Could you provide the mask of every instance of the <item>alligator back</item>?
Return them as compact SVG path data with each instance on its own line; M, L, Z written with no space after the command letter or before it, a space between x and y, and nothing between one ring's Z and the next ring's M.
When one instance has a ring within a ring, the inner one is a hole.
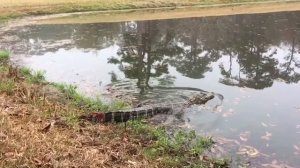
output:
M214 98L214 96L212 95L202 94L204 95L197 95L187 101L183 103L170 104L166 105L167 104L162 104L151 106L145 106L143 107L135 108L128 110L119 111L105 112L95 112L80 116L79 118L82 119L90 121L95 123L114 122L126 122L131 119L135 119L145 117L143 118L150 117L151 117L157 114L160 114L172 112L173 108L173 106L186 106L188 107L192 105L197 105L204 104L208 101Z
M126 122L131 119L144 118L151 117L157 114L168 113L173 109L170 107L155 107L149 108L151 107L147 108L136 108L129 110L120 111L110 112L94 112L87 115L83 115L78 118L83 119L96 123L113 122Z

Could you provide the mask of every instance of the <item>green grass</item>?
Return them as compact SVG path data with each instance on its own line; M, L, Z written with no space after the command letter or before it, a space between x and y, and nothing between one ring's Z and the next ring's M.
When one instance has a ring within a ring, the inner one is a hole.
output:
M173 8L191 6L207 5L220 4L239 3L256 2L266 2L272 0L150 0L152 1L146 0L88 0L57 0L53 1L47 0L15 0L4 3L0 3L0 22L10 19L22 16L35 15L55 14L62 13L78 12L93 11L121 10L139 9L156 8L162 8L166 7Z
M13 92L15 85L14 86L14 81L9 79L3 78L3 75L1 75L0 78L0 93L5 93L9 95L11 95ZM0 51L0 72L3 73L7 72L8 68L8 62L10 57L10 53L7 51Z
M16 15L10 15L6 16L0 16L0 24L5 23L10 20L15 19L19 16Z
M2 64L7 62L8 61L10 57L10 53L7 51L0 51L0 65L2 62Z
M81 94L77 92L77 87L72 85L62 84L53 84L54 88L55 87L63 93L68 99L72 101L73 104L80 108L85 109L89 111L95 111L104 112L122 109L128 107L128 104L124 102L120 101L115 101L110 104L106 104L102 102L99 98L97 99L95 99L84 96Z
M52 87L53 86L65 95L68 100L71 100L72 103L78 107L82 109L85 109L89 111L98 111L105 112L115 110L123 109L129 106L128 105L128 104L124 102L120 101L115 101L110 104L106 104L102 102L99 98L95 99L88 97L85 96L77 92L77 87L72 85L55 83L51 83ZM34 71L28 68L24 67L19 70L21 75L24 77L27 82L35 84L42 84L47 83L45 79L45 72L43 71Z
M14 89L15 86L13 81L12 80L8 80L4 79L6 80L0 81L0 93L5 93L9 95L11 95L13 93Z
M44 74L45 76L45 71L35 71L31 73L31 77L27 79L30 81L28 82L35 83L42 83L46 82L45 78Z
M19 68L20 75L24 77L26 82L33 84L48 84L52 86L62 92L66 99L70 101L72 104L81 109L82 109L93 112L97 111L101 112L105 112L110 111L123 109L128 107L128 104L122 101L113 101L112 103L108 104L104 103L98 98L99 99L95 99L88 97L87 97L81 94L77 91L77 87L72 85L56 83L50 83L45 80L45 72L43 71L33 71L33 70L29 68L24 67L20 69ZM71 125L78 122L78 115L80 115L73 111L68 111L66 112L61 112L61 115L65 118L67 123L71 123ZM49 116L54 115L50 112L45 112L45 115L51 117Z
M43 71L34 71L28 68L21 68L20 71L21 75L24 76L27 82L35 84L39 84L46 83L45 77L45 73L47 72Z
M26 67L22 67L24 68L20 68L19 70L22 76L23 75L24 77L31 76L31 74L32 70Z
M0 65L0 73L7 72L8 71L8 67L4 65Z
M200 161L199 158L205 151L211 148L214 143L211 137L202 137L196 135L195 131L188 132L180 130L170 134L165 127L161 127L155 128L146 124L144 124L140 121L130 121L129 124L130 128L138 135L143 139L143 138L147 141L154 142L144 150L144 153L147 158L153 160L161 159L165 167L182 167L186 166L193 167L208 167L207 163ZM212 159L211 165L212 164L216 167L227 167L230 161L227 159Z

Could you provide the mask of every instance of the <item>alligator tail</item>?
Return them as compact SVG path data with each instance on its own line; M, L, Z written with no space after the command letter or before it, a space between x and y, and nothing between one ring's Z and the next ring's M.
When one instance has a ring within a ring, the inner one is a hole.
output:
M142 109L133 109L129 111L125 111L107 112L95 112L85 115L80 116L79 119L87 120L92 122L95 123L106 123L113 122L111 123L126 122L132 119L144 118L151 117L157 114L168 113L173 110L172 109L171 107L152 107L154 108Z

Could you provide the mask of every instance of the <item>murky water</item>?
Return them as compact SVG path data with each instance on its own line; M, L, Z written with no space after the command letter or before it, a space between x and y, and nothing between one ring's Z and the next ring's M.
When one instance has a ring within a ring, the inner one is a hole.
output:
M275 165L286 164L296 167L300 167L300 51L300 12L228 16L145 21L113 23L61 25L44 25L23 27L12 31L2 38L2 48L9 47L15 54L15 59L21 64L37 70L45 70L47 79L51 81L76 84L81 91L89 95L97 95L102 93L106 85L118 81L116 85L129 90L126 94L131 94L144 98L153 93L147 86L169 86L192 87L222 94L224 98L223 104L215 108L204 108L187 112L186 116L188 124L194 129L201 133L233 139L241 146L250 146L263 153L258 156L254 156L246 152L252 159L250 164L266 164L271 163ZM172 100L178 93L168 97L171 93L159 91L156 95ZM244 152L243 148L240 147L230 152L232 154ZM243 156L237 154L236 159Z

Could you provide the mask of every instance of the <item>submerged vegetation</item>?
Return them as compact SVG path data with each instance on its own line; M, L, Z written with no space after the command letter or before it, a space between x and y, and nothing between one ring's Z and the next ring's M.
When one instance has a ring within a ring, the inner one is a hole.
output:
M45 81L44 72L40 71L35 72L27 68L18 69L9 65L9 56L8 52L1 52L0 92L0 167L34 167L38 166L47 167L61 167L84 166L88 165L91 167L108 166L127 167L180 167L184 166L195 167L228 167L228 160L218 160L205 157L205 151L212 147L213 143L212 139L208 137L199 137L193 131L187 133L183 131L170 131L164 127L156 127L146 124L141 121L131 121L125 129L123 124L96 125L78 120L78 116L91 111L96 111L100 110L104 111L120 109L129 106L123 102L112 103L111 105L103 103L99 98L95 100L81 95L77 91L75 86L62 84L53 84Z

